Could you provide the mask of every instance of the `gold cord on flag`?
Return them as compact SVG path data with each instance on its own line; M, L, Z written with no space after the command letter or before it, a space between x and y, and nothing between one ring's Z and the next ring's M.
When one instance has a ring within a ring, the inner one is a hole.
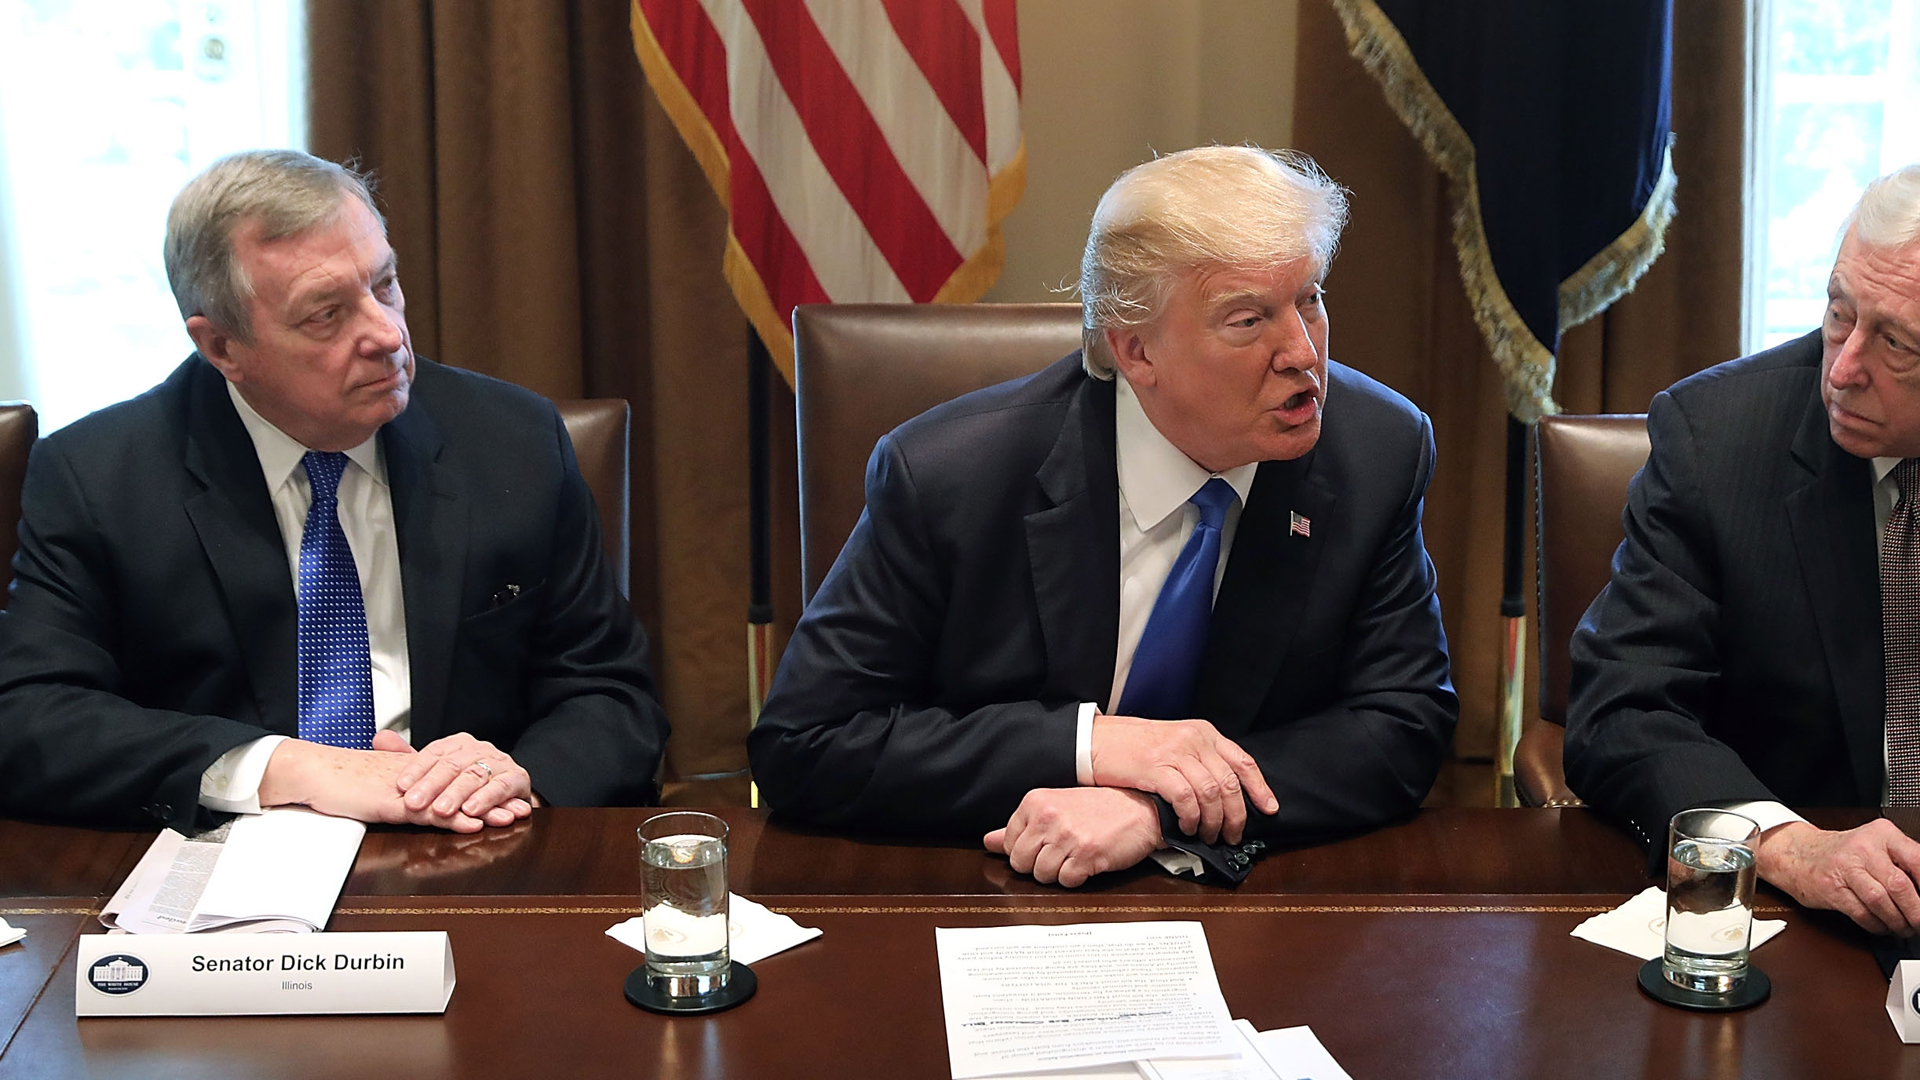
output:
M1345 28L1350 52L1381 85L1387 101L1449 181L1454 244L1474 318L1505 380L1509 413L1527 424L1559 410L1551 396L1556 360L1551 343L1542 343L1520 317L1495 272L1482 220L1473 143L1423 74L1400 33L1374 0L1331 0ZM1670 138L1657 183L1638 220L1559 285L1559 328L1563 331L1592 318L1629 290L1663 250L1665 230L1674 213L1675 180Z

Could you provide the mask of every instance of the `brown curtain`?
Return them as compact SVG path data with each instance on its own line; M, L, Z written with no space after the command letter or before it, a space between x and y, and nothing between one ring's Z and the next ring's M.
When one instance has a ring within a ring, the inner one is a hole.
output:
M1472 319L1452 246L1445 181L1388 107L1379 87L1348 53L1340 21L1326 0L1310 0L1300 5L1294 142L1353 191L1353 218L1329 282L1333 355L1400 389L1431 415L1440 458L1426 504L1426 543L1439 571L1441 599L1463 711L1455 751L1461 758L1490 759L1496 731L1506 424L1501 378ZM1657 392L1686 374L1740 354L1747 38L1747 6L1710 0L1677 0L1674 31L1674 132L1679 211L1667 234L1665 252L1631 294L1563 339L1553 394L1564 412L1640 412ZM1530 631L1535 629L1530 527L1526 585ZM1527 704L1536 700L1534 651L1529 647Z
M646 86L631 46L627 4L593 0L328 0L309 6L311 150L334 160L356 158L375 173L401 270L415 348L430 358L515 382L551 397L621 397L633 405L632 601L654 641L654 666L674 730L668 753L669 795L689 790L673 780L745 769L747 557L747 326L719 273L726 215ZM776 615L788 629L798 611L797 524L791 395L776 376L772 381L774 497ZM720 801L744 793L744 780L696 790L691 801Z

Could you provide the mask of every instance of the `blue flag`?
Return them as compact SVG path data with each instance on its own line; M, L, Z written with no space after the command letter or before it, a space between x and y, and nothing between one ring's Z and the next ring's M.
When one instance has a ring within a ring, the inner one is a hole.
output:
M1538 0L1334 0L1354 54L1382 84L1389 102L1451 182L1456 247L1474 316L1506 378L1510 413L1525 422L1552 411L1551 386L1559 334L1599 313L1630 288L1661 251L1664 230L1673 213L1675 180L1670 155L1671 0L1612 0L1606 3L1566 3Z

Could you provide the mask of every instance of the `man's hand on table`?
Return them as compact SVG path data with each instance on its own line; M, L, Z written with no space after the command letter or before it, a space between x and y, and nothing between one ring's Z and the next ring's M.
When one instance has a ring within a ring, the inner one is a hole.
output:
M418 824L467 834L490 826L506 826L527 816L532 808L527 799L515 796L489 803L494 792L473 793L484 786L478 770L466 770L471 782L454 787L449 776L433 789L434 768L449 756L445 749L428 758L427 752L450 740L441 739L416 755L397 734L376 733L372 750L347 749L294 739L284 740L275 747L259 786L261 806L304 805L323 813L368 822ZM490 746L462 735L468 748ZM525 772L511 765L509 770L524 778ZM412 782L408 782L408 770L417 766ZM511 763L511 759L495 750L491 753ZM406 796L418 794L417 805Z
M1277 812L1278 803L1254 759L1205 720L1164 721L1101 714L1093 719L1090 753L1094 783L1100 787L1127 788L1159 795L1173 807L1183 831L1208 843L1240 843L1246 822L1248 802L1267 815Z
M1162 846L1158 808L1148 795L1123 788L1085 787L1029 790L1005 827L986 834L982 842L989 851L1007 855L1014 871L1030 874L1041 882L1077 887L1096 874L1131 867Z
M1887 820L1879 819L1847 831L1825 831L1803 821L1786 822L1763 833L1755 854L1758 875L1809 908L1838 910L1870 932L1912 936L1920 929L1920 891L1914 883L1920 879L1920 845Z
M532 792L530 775L507 754L489 742L458 732L434 741L419 750L398 777L398 787L410 812L427 810L440 816L459 814L482 819L489 825L509 825L528 816L536 800ZM391 732L376 733L374 749L406 753L413 752L405 740Z

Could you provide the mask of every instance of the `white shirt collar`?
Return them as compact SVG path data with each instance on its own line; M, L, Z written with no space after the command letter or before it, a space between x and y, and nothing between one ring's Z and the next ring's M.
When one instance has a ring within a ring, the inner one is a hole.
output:
M282 431L257 413L232 383L227 382L228 393L252 441L261 464L269 492L277 491L288 479L310 449ZM347 457L383 487L387 480L378 452L378 437L377 432L362 443L346 451Z
M1895 467L1904 459L1888 457L1876 457L1871 459L1874 476L1876 482L1884 481Z
M1121 491L1139 529L1149 531L1184 506L1209 478L1216 475L1226 480L1235 491L1244 509L1259 463L1250 463L1216 474L1201 467L1171 443L1149 420L1124 375L1116 375L1116 441L1118 480Z

